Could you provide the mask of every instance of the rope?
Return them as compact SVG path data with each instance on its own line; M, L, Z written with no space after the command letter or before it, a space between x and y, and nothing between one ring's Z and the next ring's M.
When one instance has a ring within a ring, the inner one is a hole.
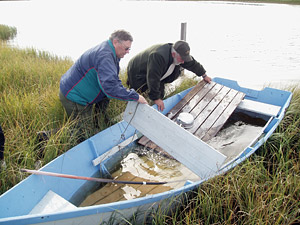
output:
M122 133L121 132L120 138L117 143L117 144L114 145L114 147L118 146L119 152L122 149L120 145L119 147L120 142L121 144L121 140L125 140L125 133L129 126L137 110L138 104L140 103L138 103L136 107L133 115L129 122ZM135 131L132 137L132 139L129 144L130 144L134 141L134 137L136 133L136 131ZM102 154L104 155L104 156L109 154L109 150L108 152Z
M125 135L124 134L128 128L136 113L138 106L140 103L137 103L137 104L134 111L133 115L125 128L121 135L120 141L121 139L122 137L124 141L125 139Z

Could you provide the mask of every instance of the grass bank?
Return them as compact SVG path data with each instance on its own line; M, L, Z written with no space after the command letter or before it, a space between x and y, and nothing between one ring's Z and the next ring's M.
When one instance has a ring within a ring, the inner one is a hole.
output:
M0 193L2 193L17 183L24 178L19 172L20 167L32 167L33 169L35 162L40 159L36 151L37 147L36 139L38 131L63 126L65 122L63 109L59 103L58 94L58 84L61 74L68 69L71 64L70 60L54 57L45 52L37 51L33 49L21 49L10 47L4 42L0 42L0 78L1 82L0 89L0 122L6 138L4 155L6 166L1 171L0 178L1 184ZM46 161L48 161L56 155L52 154ZM56 148L54 143L52 143L52 149Z

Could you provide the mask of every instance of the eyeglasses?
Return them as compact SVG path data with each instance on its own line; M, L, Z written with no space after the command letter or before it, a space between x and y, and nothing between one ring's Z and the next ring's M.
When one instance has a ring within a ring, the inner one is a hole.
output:
M118 42L123 46L125 51L129 51L131 48L130 47L126 47L123 43L124 42L120 41Z

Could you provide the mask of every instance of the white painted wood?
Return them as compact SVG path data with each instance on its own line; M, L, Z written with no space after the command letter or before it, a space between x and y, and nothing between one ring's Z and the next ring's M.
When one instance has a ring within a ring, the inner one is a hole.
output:
M225 160L226 156L217 151L183 128L178 125L167 117L148 105L144 104L139 104L136 102L129 102L122 118L129 123L155 143L199 176L204 179L218 171L220 167Z
M33 208L29 214L42 214L46 213L59 212L73 210L77 208L77 207L54 192L50 190L47 193L37 205Z
M245 99L241 101L237 108L240 109L244 110L261 114L265 115L272 116L276 117L278 114L281 108L281 107L269 104L253 101L246 99Z
M40 220L38 220L43 222L33 222L31 223L29 222L25 224L46 225L88 225L111 224L116 224L114 225L123 224L125 220L129 220L137 212L144 212L142 213L138 213L135 218L136 224L143 224L146 216L150 214L151 210L149 210L150 208L154 210L158 209L158 205L164 203L168 205L162 205L166 208L171 206L169 201L162 202L156 201L152 201L151 203L147 203L140 205L133 203L127 207L123 208L119 208L115 210L106 210L100 209L99 212L95 212L91 214L85 215L86 216L79 215L78 211L72 212L72 216L70 218L62 219L60 215L53 215L58 219L51 221L47 222ZM11 223L5 223L8 224L20 224L14 221ZM149 196L146 198L150 199L153 197ZM30 219L26 220L30 222ZM80 207L78 209L82 208L84 207ZM113 219L113 223L112 222Z
M96 166L100 164L103 161L117 152L121 149L129 144L134 141L138 139L138 137L135 133L135 135L127 139L111 149L105 153L101 155L92 161L93 165Z

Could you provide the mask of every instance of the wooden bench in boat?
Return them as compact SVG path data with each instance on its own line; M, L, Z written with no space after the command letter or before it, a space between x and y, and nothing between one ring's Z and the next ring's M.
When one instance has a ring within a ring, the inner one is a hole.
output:
M166 116L175 122L178 115L182 112L187 112L192 114L194 118L194 125L190 128L185 129L202 140L207 141L216 135L217 133L223 126L232 113L244 98L245 94L213 82L210 84L201 81L178 103L174 106ZM155 149L159 149L159 147L145 136L143 136L138 143L145 146Z
M214 137L223 126L232 113L236 108L269 116L277 116L280 110L279 106L243 99L245 94L216 83L212 82L212 84L207 84L203 81L201 81L176 105L174 106L166 116L174 121L181 112L189 112L194 116L196 125L187 130L195 135L204 141L207 141ZM162 151L162 149L152 141L145 136L144 136L137 142L142 145L158 151Z
M173 121L180 112L189 112L195 117L195 124L204 123L203 128L210 127L208 123L212 123L213 120L205 120L210 114L216 124L220 120L219 111L224 111L224 108L232 108L228 116L229 117L231 113L242 99L244 94L236 91L215 83L207 84L203 81L194 88L173 108L166 117L162 113L147 105L134 102L129 102L122 118L142 133L176 159L199 176L204 179L217 172L220 167L227 157L204 142L198 136L207 130L199 130L197 125L186 130ZM232 97L228 98L227 96L237 96L232 102ZM196 104L203 98L202 105ZM217 104L223 99L224 104ZM206 90L206 92L200 92L200 90ZM211 89L215 91L210 92Z
M203 163L204 171L216 171L224 159L224 157L211 147L202 143L209 140L216 135L236 108L246 110L271 116L276 116L280 109L280 107L249 100L243 100L245 94L236 90L227 87L214 82L208 84L201 80L177 105L175 105L166 116L171 120L176 121L177 116L182 112L189 112L195 118L194 125L186 130L187 131L203 141L202 142L188 135L169 121L166 120L163 115L149 106L135 105L131 104L131 111L127 108L124 114L124 119L145 135L139 140L139 144L155 149L159 151L163 151L161 147L174 157L203 178L199 172L201 169L198 162ZM182 152L185 149L193 149L189 155L199 156L196 164L196 161ZM140 115L135 116L134 120L132 120L137 108L142 108ZM102 160L101 156L93 161L94 165L99 164ZM176 139L180 139L186 143L186 147ZM146 133L153 136L148 140ZM116 147L112 152L118 151L120 147ZM162 145L169 148L168 152ZM178 150L173 151L171 146ZM161 144L156 145L158 140ZM160 135L165 137L161 139ZM127 141L124 141L126 146ZM148 117L154 117L151 119Z
M217 134L231 114L236 108L261 114L276 117L280 110L279 106L243 99L245 95L230 88L230 92L225 93L227 97L221 98L222 92L218 93L215 92L220 91L220 87L224 88L224 86L217 85L216 83L212 83L212 85L208 85L203 81L201 81L175 106L171 110L166 116L174 121L180 112L190 112L194 115L198 112L199 117L194 123L199 123L198 126L188 130L193 133L204 141L207 141ZM108 155L100 156L93 161L94 166L98 165L102 161L110 155L116 152L121 148L131 142L139 138L136 136L127 140L123 143L113 148ZM146 147L160 151L164 151L152 141L145 136L144 136L137 142ZM214 105L215 109L214 113L211 113L213 105L208 105L208 101L215 101ZM192 110L191 110L197 104L199 105ZM223 91L229 89L225 87ZM220 104L215 104L217 100ZM202 113L205 109L207 113ZM192 132L198 128L199 128L196 132Z
M240 109L253 112L256 113L272 117L276 117L278 114L281 108L280 106L272 105L264 103L253 101L246 99L244 99L238 106L237 108Z

